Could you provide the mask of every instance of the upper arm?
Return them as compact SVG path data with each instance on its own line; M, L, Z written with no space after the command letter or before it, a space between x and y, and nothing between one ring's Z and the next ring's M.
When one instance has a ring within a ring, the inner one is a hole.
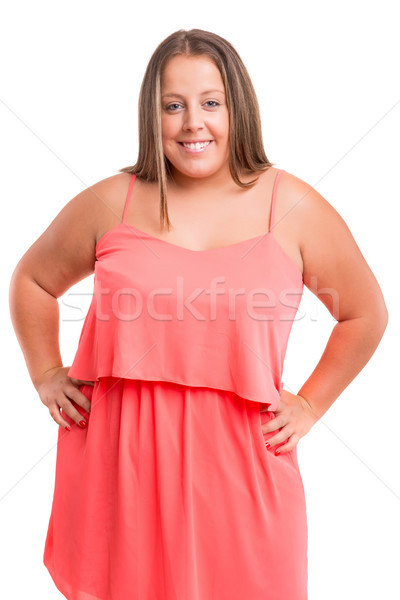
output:
M317 192L312 186L291 174L286 174L285 180L281 182L285 187L285 194L290 196L289 202L293 207L297 224L298 240L303 262L303 282L321 301L337 321L373 314L381 316L384 321L387 317L387 311L382 293L377 281L361 252L349 228L344 220L328 201Z
M117 205L122 203L116 200L116 188L121 186L121 178L119 174L103 180L89 187L81 192L66 204L36 241L32 244L17 264L15 272L22 273L32 279L50 294L57 298L64 294L70 287L94 272L96 243L98 232L104 228L104 223L118 224L121 210Z

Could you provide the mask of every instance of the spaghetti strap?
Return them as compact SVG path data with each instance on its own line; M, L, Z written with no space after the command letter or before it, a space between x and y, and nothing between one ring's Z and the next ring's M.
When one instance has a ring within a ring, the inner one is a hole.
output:
M59 429L55 483L43 557L44 564L64 600L301 600L307 600L307 504L295 446L288 452L276 452L287 440L285 435L271 447L276 426L265 426L273 420L281 401L283 367L288 339L302 296L304 284L300 269L272 235L268 236L268 192L263 190L263 234L234 244L198 251L169 242L126 223L108 230L98 242L92 298L79 338L77 351L67 376L94 384L79 386L93 410L76 405L88 428L82 429L63 409L63 417L71 432ZM135 179L127 176L119 191L119 214L123 199L123 185L133 209L123 217L135 222L147 201L132 190ZM275 299L286 297L289 290L294 300L254 303L254 292L266 292ZM277 166L269 177L282 177ZM212 303L205 298L213 291ZM232 578L232 564L238 566Z
M134 172L131 177L129 186L125 203L124 213L123 214L122 223L126 224L126 217L129 205L133 186L136 176Z
M271 232L273 226L275 221L275 216L276 198L278 185L280 176L284 171L284 169L280 169L277 175L276 175L273 187L272 194L271 204L270 215L269 232Z

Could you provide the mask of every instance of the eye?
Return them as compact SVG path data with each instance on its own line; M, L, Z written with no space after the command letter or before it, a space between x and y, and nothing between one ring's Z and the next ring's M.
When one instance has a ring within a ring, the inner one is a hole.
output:
M166 107L166 110L170 110L173 106L179 106L179 105L178 103L174 103Z
M174 112L176 110L172 107L176 107L182 106L178 103L174 103L167 106L166 105L166 110ZM208 101L204 104L211 104L213 105L208 107L212 108L216 108L215 107L220 105L218 102L214 101Z

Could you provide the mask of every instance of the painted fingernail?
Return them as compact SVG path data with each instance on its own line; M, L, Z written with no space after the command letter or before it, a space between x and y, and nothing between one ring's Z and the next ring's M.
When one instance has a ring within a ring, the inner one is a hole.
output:
M271 447L269 446L271 446L269 442L265 442L266 447L269 448Z
M79 425L84 428L88 425L87 424L86 421L82 420L80 422L79 420Z
M71 431L70 427L69 426L65 426L65 428L67 431Z
M279 455L280 454L280 450L278 449L276 450L275 451L275 455Z

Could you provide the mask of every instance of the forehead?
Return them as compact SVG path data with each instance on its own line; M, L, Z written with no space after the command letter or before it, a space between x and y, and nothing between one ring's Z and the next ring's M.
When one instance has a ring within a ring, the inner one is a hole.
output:
M167 64L162 75L161 81L162 93L183 93L196 92L200 93L207 90L219 90L222 94L224 91L224 87L221 75L218 68L212 60L205 56L196 56L192 57L182 56L175 56Z

